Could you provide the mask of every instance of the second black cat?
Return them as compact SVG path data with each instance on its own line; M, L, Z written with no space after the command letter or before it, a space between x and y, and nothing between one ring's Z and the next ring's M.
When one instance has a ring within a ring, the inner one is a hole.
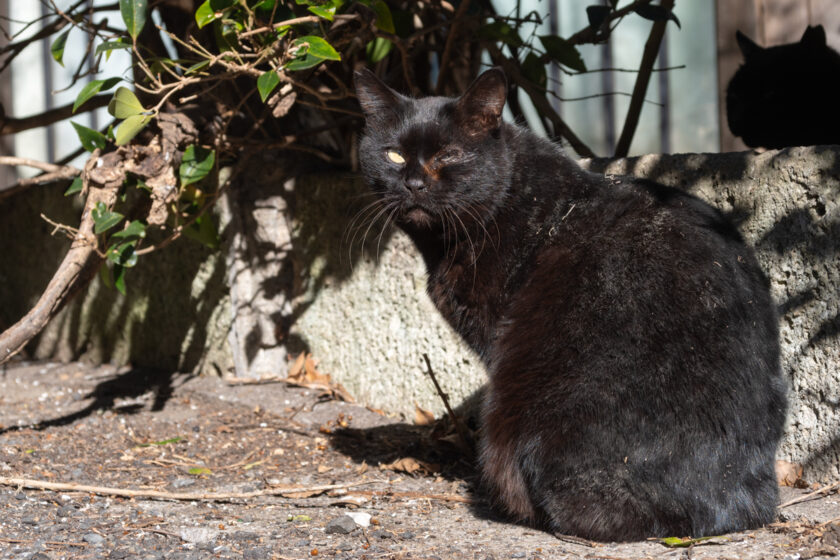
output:
M736 35L739 47L744 57L744 62L728 84L726 100L728 125L733 134L741 137L747 146L777 149L788 146L802 146L832 144L840 144L840 54L827 46L825 31L821 25L807 28L799 42L766 48L759 46L739 31Z
M554 144L502 119L507 83L501 71L493 68L479 77L462 97L411 99L396 93L367 71L356 74L356 90L368 124L359 148L363 175L379 198L382 214L392 217L417 245L428 267L428 291L443 316L482 358L490 378L484 405L480 462L483 481L499 508L514 518L561 533L602 540L625 540L659 536L712 535L759 526L774 519L777 496L774 459L785 415L785 386L780 372L777 320L766 280L751 251L720 213L691 195L647 181L629 178L611 179L582 170Z

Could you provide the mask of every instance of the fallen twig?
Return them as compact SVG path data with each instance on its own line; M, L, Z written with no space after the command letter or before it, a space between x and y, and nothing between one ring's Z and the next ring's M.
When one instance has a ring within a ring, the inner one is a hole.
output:
M779 509L787 507L801 502L806 501L818 495L832 490L836 488L840 487L840 480L835 482L827 485L814 491L807 494L790 500L780 505Z
M55 546L86 547L89 545L87 543L66 541L43 541L44 545ZM4 542L14 544L30 544L36 541L33 539L23 539L0 537L0 542Z
M137 490L74 484L70 483L51 482L21 478L0 477L0 485L43 490L81 492L102 495L132 498L141 498L183 501L224 501L234 499L244 499L263 496L283 496L287 494L300 494L304 493L314 495L333 490L344 489L379 482L374 480L349 483L306 487L278 487L248 492L196 493L180 493L150 490Z
M426 499L431 500L464 503L473 503L473 500L468 497L461 496L453 494L426 494L419 492L415 492L407 491L403 492L385 491L371 491L356 490L347 493L348 496L353 495L377 497L387 497L411 499Z

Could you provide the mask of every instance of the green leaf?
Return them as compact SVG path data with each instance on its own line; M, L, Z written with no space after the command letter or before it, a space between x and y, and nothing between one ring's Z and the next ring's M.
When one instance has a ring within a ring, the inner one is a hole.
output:
M395 28L391 12L387 4L382 0L378 0L373 3L372 7L376 15L375 25L379 29L391 33L395 33Z
M103 80L93 80L84 86L78 95L74 103L72 111L73 113L88 100L102 90L107 90L111 88L123 79L119 77L113 77Z
M234 0L207 0L200 5L195 14L195 19L199 27L202 28L217 19L224 17L228 9L235 3Z
M126 118L119 126L116 131L115 139L116 139L115 143L118 147L124 145L133 139L152 119L152 115L133 115Z
M104 42L98 45L95 51L95 55L98 56L102 54L102 53L106 53L106 60L110 59L110 55L113 50L125 49L129 49L133 46L129 43L119 40L117 41Z
M193 467L188 470L188 474L197 475L212 474L211 470L205 467Z
M72 182L68 189L65 191L64 196L69 196L82 191L83 186L83 182L81 177L77 176Z
M515 47L519 47L524 44L517 32L510 25L503 21L495 21L480 27L478 33L481 38L497 41Z
M280 78L275 70L271 70L262 74L257 80L257 87L262 101L265 102L268 97L280 82Z
M146 234L146 225L142 222L138 220L134 220L124 229L111 235L111 239L138 239L145 238Z
M389 40L381 37L378 37L368 43L366 47L367 58L372 63L377 63L386 57L393 47L393 43Z
M55 61L59 63L62 66L64 66L63 61L63 56L67 39L67 38L71 29L65 31L58 36L52 44L50 48L51 54Z
M208 150L199 146L191 145L184 152L179 170L179 175L182 188L192 183L198 182L206 176L212 170L215 160L215 154L214 150Z
M193 73L209 65L210 60L204 60L192 65L184 71L185 76Z
M671 11L659 5L646 4L648 5L641 5L636 7L633 11L643 18L654 21L674 21L677 26L681 29L681 25L676 15Z
M691 538L669 537L656 539L656 541L670 548L685 548L700 544L720 544L724 541L728 541L730 538L718 536L705 536L707 537ZM720 539L721 542L711 540L713 539Z
M197 218L195 222L183 230L184 235L189 238L199 242L212 249L216 249L220 246L220 241L215 223L209 214L205 214Z
M311 6L306 9L312 13L329 21L333 21L336 9L336 6Z
M100 279L107 288L113 288L114 284L111 273L111 270L108 264L107 260L101 264L99 271Z
M303 514L299 514L295 515L289 514L287 517L287 521L296 522L307 522L312 520L311 516Z
M146 21L148 9L148 0L119 0L120 11L127 30L132 39L136 41L137 37L143 29Z
M97 148L101 149L105 147L107 140L104 134L92 129L71 121L72 125L76 131L83 148L90 153Z
M521 66L523 75L530 81L539 87L545 89L547 82L547 76L545 66L540 60L540 56L533 52L528 53Z
M339 53L325 40L320 37L311 35L298 38L294 44L301 49L306 48L305 52L321 59L334 60L341 60Z
M134 93L129 89L125 87L119 87L116 91L111 101L108 106L108 110L110 114L119 119L124 119L131 116L140 114L145 112L146 110L139 101Z
M136 240L125 242L112 245L107 251L107 259L117 265L128 268L135 266L138 259L136 252Z
M295 59L285 64L284 68L291 71L297 71L307 69L316 66L321 63L325 59L313 56L308 53L303 56L303 57Z
M161 446L181 442L184 438L180 436L177 436L172 438L164 440L147 443L141 444L140 443L137 447Z
M94 221L94 230L97 235L103 233L117 224L125 217L122 214L109 210L106 206L104 202L99 202L92 211L92 217Z
M586 68L585 64L576 46L557 36L549 35L538 36L547 54L556 62L578 72L585 72Z
M114 286L122 295L126 295L125 272L126 271L125 267L115 264L113 267L113 282Z

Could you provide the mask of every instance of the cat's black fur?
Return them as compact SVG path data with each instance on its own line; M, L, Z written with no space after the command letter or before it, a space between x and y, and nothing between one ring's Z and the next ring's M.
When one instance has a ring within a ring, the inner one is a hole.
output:
M785 385L780 374L777 320L766 280L751 251L720 213L691 195L644 180L606 177L583 171L553 143L501 119L507 84L501 70L492 69L480 76L462 97L409 99L391 90L368 71L356 73L356 91L368 123L359 147L362 172L388 214L412 237L428 266L428 290L439 311L481 357L489 373L488 396L484 404L480 464L484 482L500 508L513 517L561 533L602 540L622 540L671 535L710 535L762 525L773 520L777 497L774 458L785 415Z
M826 35L822 26L808 26L799 42L766 48L762 48L739 31L735 35L745 61L728 84L726 100L728 125L733 134L741 137L748 146L775 149L790 146L840 144L840 54L826 45Z

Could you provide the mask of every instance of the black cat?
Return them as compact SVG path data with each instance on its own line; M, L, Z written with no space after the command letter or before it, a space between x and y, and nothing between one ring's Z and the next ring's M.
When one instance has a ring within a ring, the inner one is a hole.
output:
M822 26L809 26L798 43L762 48L739 31L736 38L745 60L728 85L726 101L729 128L735 136L740 136L748 146L775 149L790 146L840 144L840 54L827 46L825 32Z
M484 482L500 507L513 517L557 532L601 540L622 540L671 535L710 535L759 526L773 520L777 497L774 458L785 415L785 385L780 372L776 317L767 282L751 251L720 213L691 195L650 182L631 178L611 179L579 169L556 145L520 127L501 121L507 83L501 70L491 69L479 77L462 97L409 99L390 89L367 70L355 74L356 91L367 121L360 147L361 170L385 212L414 240L428 267L428 293L445 318L482 358L490 376L483 416L480 466Z

